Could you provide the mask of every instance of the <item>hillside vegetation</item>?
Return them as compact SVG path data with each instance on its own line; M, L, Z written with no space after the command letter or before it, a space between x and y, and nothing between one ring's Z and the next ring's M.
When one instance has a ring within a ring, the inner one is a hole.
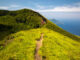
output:
M0 29L1 31L9 29L8 30L10 35L10 33L12 33L22 30L26 30L34 28L46 27L47 28L58 32L62 34L71 38L79 41L80 39L80 38L76 37L78 36L73 35L70 33L65 31L53 23L48 20L43 16L37 12L34 11L29 9L20 9L22 10L12 11L4 10L0 10ZM4 27L6 28L3 28Z
M48 20L43 16L37 12L34 11L29 9L20 9L22 10L12 11L4 10L0 10L0 60L6 60L4 59L9 60L35 60L35 58L34 58L37 40L40 39L40 36L42 32L44 35L43 40L43 44L38 53L40 54L38 55L41 55L43 60L80 60L80 37L72 34L68 32L63 30L63 29L59 27L55 24Z
M4 59L9 60L35 60L34 56L35 52L36 44L36 39L37 41L40 37L40 34L43 33L44 33L44 38L42 47L39 52L40 55L42 56L43 60L46 60L44 59L49 60L80 60L80 42L78 42L74 40L72 40L72 39L57 32L44 28L41 28L37 29L33 29L26 31L21 31L14 34L12 34L4 39L8 40L3 42L5 46L1 46L0 49L0 60L6 60Z

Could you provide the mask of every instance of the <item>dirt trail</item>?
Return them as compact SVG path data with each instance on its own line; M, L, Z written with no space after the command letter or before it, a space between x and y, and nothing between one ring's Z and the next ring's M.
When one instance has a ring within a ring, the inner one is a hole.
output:
M39 40L37 40L36 48L35 53L35 60L42 60L42 58L38 53L39 50L42 45L43 37L43 33L41 33L41 36Z

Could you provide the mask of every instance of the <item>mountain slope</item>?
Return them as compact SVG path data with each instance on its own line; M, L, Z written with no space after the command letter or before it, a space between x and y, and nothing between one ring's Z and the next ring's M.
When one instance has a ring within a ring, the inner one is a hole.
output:
M33 29L26 31L21 31L14 34L9 35L11 36L6 37L6 41L7 40L4 45L5 45L4 47L0 47L0 60L6 60L4 59L9 60L32 60L36 59L34 57L36 45L37 42L35 41L40 38L40 34L43 33L44 33L44 37L42 38L44 38L42 47L39 52L40 55L42 56L43 60L45 59L48 60L79 60L80 58L80 53L79 55L80 51L80 43L74 40L72 40L72 39L57 32L44 28L41 28L37 29Z
M38 53L41 55L44 60L46 59L47 60L78 60L80 59L79 55L80 57L80 50L79 52L80 48L80 37L79 37L68 32L63 30L63 29L59 27L55 24L48 20L43 16L37 12L34 11L29 9L20 9L22 10L12 11L4 10L0 10L0 60L6 60L4 59L9 60L32 60L36 59L34 58L37 40L40 39L40 34L43 33L44 33L44 37L43 44L41 48Z
M73 35L70 33L65 31L59 27L55 24L51 22L44 17L40 14L39 13L29 9L20 9L22 10L12 11L4 10L0 10L0 29L1 31L6 30L10 31L9 34L4 33L7 35L9 35L11 33L17 32L17 31L30 29L35 28L45 27L52 30L56 31L62 34L71 38L79 41L80 39L80 38L76 37L78 36ZM4 27L6 28L3 28Z

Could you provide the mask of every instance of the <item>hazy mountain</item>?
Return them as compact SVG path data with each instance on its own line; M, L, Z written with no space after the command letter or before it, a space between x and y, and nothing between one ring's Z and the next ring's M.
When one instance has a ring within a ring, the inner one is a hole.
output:
M59 24L63 24L63 23L55 19L49 19L49 20L58 25Z

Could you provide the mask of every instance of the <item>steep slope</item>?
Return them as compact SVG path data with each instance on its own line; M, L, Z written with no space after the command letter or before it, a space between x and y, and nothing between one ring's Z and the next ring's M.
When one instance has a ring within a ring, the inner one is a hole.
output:
M80 51L80 42L78 42L74 40L72 40L72 39L57 32L44 28L41 28L37 29L33 29L26 31L21 31L14 34L12 34L4 39L8 40L6 42L5 40L3 46L0 46L0 60L6 60L4 59L9 60L35 60L35 52L37 40L41 38L40 37L41 33L44 33L44 37L42 38L44 38L42 47L39 51L39 53L38 51L39 55L41 55L43 60L46 60L44 59L49 60L80 60L80 53L79 55Z

